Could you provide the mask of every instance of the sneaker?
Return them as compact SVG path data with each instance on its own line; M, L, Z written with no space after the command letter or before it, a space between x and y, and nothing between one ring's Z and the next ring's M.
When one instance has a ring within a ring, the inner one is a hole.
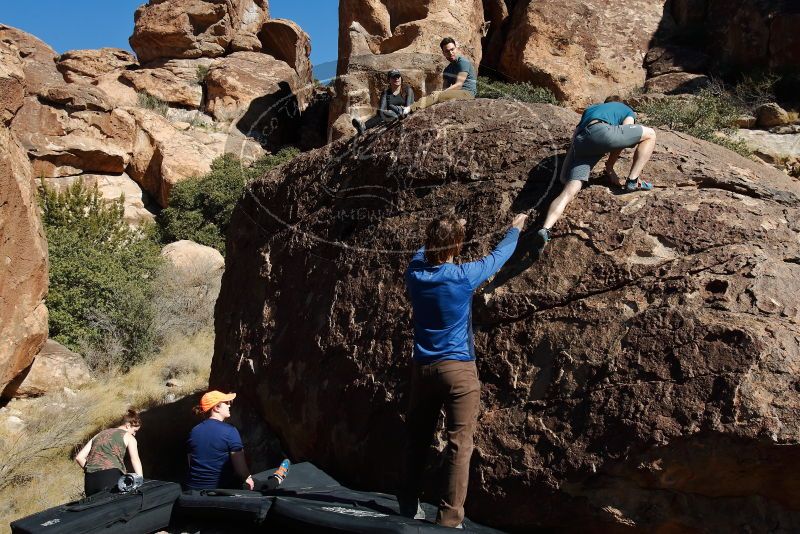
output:
M289 459L284 459L279 466L275 472L268 478L272 479L276 479L278 485L283 482L288 474L290 463Z
M398 498L399 510L400 515L408 518L412 518L418 520L425 520L425 513L421 506L419 499L409 501Z
M536 251L537 255L541 255L546 245L551 239L550 234L550 230L546 228L541 228L536 234L534 241L536 247Z
M366 132L366 128L363 122L356 118L353 118L352 121L353 126L355 127L357 131L357 135L362 135Z

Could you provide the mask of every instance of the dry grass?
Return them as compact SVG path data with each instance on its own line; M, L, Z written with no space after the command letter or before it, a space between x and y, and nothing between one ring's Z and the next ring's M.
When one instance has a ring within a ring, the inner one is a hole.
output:
M206 388L213 349L213 333L203 331L189 338L176 339L168 343L158 355L123 375L99 377L95 383L71 395L64 393L51 394L35 399L14 401L8 406L22 412L26 428L16 435L0 424L0 532L7 532L9 521L81 497L83 486L83 473L72 459L76 451L98 431L115 423L128 407L144 410L167 403ZM168 378L178 379L182 385L169 388L164 384Z

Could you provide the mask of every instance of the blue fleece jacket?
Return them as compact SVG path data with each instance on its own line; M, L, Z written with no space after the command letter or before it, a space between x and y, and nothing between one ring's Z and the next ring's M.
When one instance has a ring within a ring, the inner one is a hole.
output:
M458 265L449 262L433 266L426 261L424 247L419 249L412 259L405 273L406 286L412 304L414 328L414 359L420 363L427 364L442 360L470 361L475 359L472 330L471 309L473 292L484 282L498 271L514 252L519 236L519 230L512 227L493 251L480 260Z

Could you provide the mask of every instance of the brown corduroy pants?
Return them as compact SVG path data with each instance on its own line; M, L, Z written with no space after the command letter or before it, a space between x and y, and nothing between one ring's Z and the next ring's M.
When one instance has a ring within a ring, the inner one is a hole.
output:
M458 526L464 519L464 504L467 494L470 460L473 450L473 436L476 428L480 402L480 388L475 361L446 360L425 365L414 362L412 373L411 390L407 419L406 482L403 493L407 498L415 499L420 495L422 477L426 464L427 453L436 429L441 409L445 408L447 440L444 480L436 523L450 527Z

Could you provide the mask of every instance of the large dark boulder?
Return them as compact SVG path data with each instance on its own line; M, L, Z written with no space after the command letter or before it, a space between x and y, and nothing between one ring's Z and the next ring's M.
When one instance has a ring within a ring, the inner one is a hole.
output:
M659 186L654 192L622 195L602 185L589 187L567 209L544 256L537 261L530 254L534 224L524 233L517 253L495 279L477 292L473 304L479 372L483 382L482 405L467 502L469 517L499 527L524 530L539 526L585 532L790 531L800 527L800 483L797 476L800 428L800 306L800 186L789 177L716 146L682 134L661 132L647 176ZM304 154L252 184L235 209L227 241L226 269L216 310L216 344L210 384L238 391L237 402L279 436L293 460L311 460L350 485L391 492L402 469L403 425L412 342L411 314L401 275L430 218L452 210L468 219L468 241L462 259L478 258L499 239L516 211L542 212L560 188L554 179L579 115L558 107L479 99L438 105L352 143L338 142Z

